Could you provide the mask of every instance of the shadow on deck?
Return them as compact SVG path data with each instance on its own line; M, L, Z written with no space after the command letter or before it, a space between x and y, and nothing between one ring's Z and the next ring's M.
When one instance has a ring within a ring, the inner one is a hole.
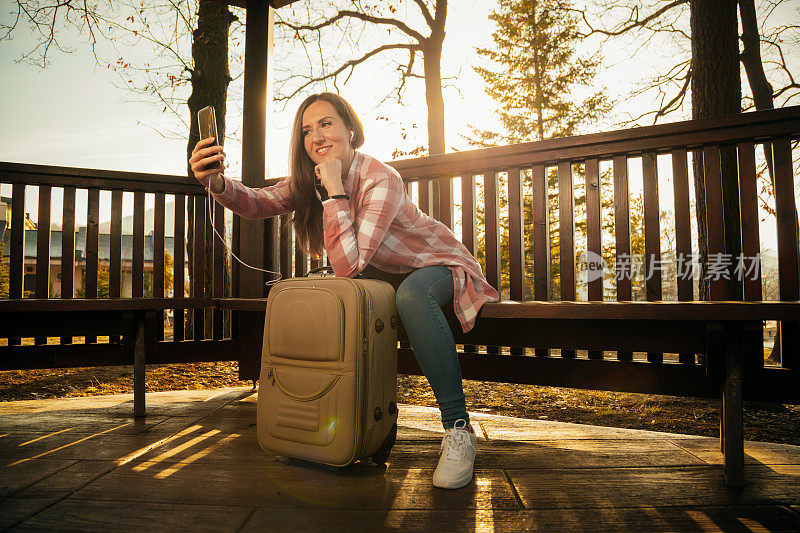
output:
M132 395L0 403L0 530L95 530L352 531L356 530L505 531L531 530L722 531L800 530L800 446L746 442L746 483L742 489L729 489L724 486L718 439L472 414L480 429L474 482L459 491L436 490L429 482L437 459L442 432L436 409L404 405L400 409L398 442L385 468L358 464L346 471L303 463L286 464L260 449L256 436L256 394L247 388L147 393L148 418L132 419Z

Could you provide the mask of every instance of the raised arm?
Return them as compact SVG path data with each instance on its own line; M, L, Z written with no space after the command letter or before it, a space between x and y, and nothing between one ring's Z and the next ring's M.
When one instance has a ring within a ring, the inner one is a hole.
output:
M291 208L291 189L288 178L274 185L262 188L250 188L237 181L224 176L224 153L221 146L213 144L214 138L208 138L198 141L189 160L190 167L195 177L212 195L220 204L245 218L256 219L267 218L288 212Z
M289 177L274 185L261 188L254 188L248 187L236 180L225 178L224 188L219 194L212 191L212 195L220 204L247 219L263 219L287 213L291 210L291 201L292 197Z

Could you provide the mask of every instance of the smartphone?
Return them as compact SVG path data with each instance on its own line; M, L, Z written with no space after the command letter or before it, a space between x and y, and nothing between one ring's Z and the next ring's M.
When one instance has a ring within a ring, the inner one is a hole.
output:
M219 139L217 133L215 111L213 106L208 106L198 111L198 121L201 139L205 139L211 137L215 139L214 144L219 144ZM220 161L214 161L207 166L205 170L220 168L222 166Z

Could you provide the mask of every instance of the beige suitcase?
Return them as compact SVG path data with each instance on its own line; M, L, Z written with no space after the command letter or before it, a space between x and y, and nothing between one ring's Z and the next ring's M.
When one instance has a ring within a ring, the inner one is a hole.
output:
M259 442L264 450L284 456L343 467L370 456L377 465L385 463L396 437L397 320L394 289L389 283L379 280L313 276L283 280L274 285L268 297L257 408L257 430Z

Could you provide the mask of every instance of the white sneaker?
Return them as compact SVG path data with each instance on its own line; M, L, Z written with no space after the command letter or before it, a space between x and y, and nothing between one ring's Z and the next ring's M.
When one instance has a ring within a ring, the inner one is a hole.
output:
M477 450L477 441L474 431L467 427L465 419L458 419L455 424L454 428L446 430L441 446L441 453L438 465L433 475L433 485L440 488L457 489L467 485L473 477L473 466Z

